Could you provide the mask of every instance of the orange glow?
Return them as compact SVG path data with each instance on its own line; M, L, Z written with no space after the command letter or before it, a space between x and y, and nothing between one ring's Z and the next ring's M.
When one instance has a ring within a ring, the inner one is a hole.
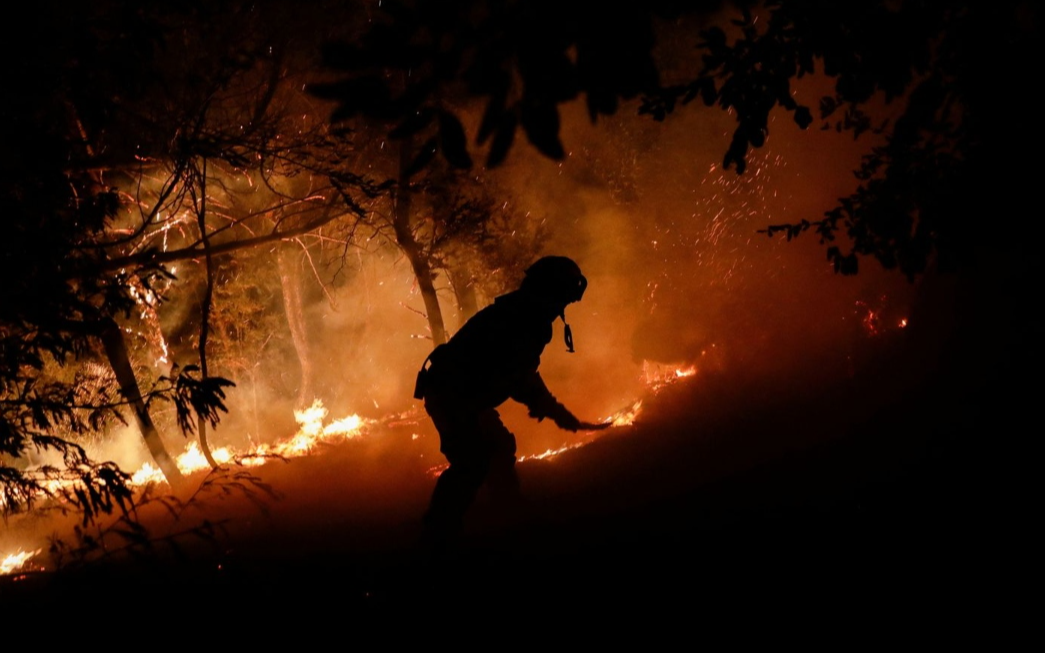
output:
M604 421L611 421L613 427L629 426L633 424L641 410L642 402L643 401L639 400L634 402L631 406L620 411L606 418Z
M668 365L649 361L643 361L642 380L649 391L655 393L664 387L684 378L696 375L698 370L695 364Z
M555 449L549 449L542 453L519 457L518 461L521 462L528 460L542 460L554 457L568 450L578 448L589 443L587 442L580 442L576 443L572 443Z
M3 556L0 556L0 575L10 575L23 571L32 558L42 551L38 549L33 551L21 551Z
M264 465L272 457L291 458L313 455L320 444L340 442L362 436L375 422L354 414L328 421L329 411L319 399L307 408L293 411L299 428L296 433L284 440L271 444L260 444L249 450L237 452L227 447L212 450L212 455L219 464L236 464L246 466ZM663 388L682 379L694 376L698 371L694 364L667 365L646 361L643 365L642 379L648 393L655 394ZM585 446L601 437L605 430L582 430L571 436L570 442L557 448L550 448L541 453L521 456L519 462L551 459L567 451ZM188 475L209 469L209 464L196 441L192 441L175 460L181 473ZM614 428L632 426L640 416L643 406L643 399L636 399L626 407L600 420ZM21 551L0 558L0 575L12 574L24 569L41 550ZM153 463L147 462L132 474L131 485L140 487L150 483L167 483L163 474ZM429 477L436 478L448 467L446 463L429 467L426 473ZM392 416L381 422L388 423L403 416ZM417 440L420 436L413 432L410 439Z

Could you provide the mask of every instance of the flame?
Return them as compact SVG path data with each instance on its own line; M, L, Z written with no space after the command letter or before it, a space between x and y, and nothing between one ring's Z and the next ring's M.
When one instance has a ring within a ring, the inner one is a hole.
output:
M131 485L140 486L150 483L156 483L165 482L165 478L161 470L150 463L146 462L137 471L132 474Z
M643 380L649 391L655 394L664 387L684 378L696 375L698 371L696 364L668 365L644 360L642 375ZM707 353L702 351L702 355Z
M290 458L310 455L319 443L356 438L373 422L354 414L326 423L329 412L318 398L306 409L293 411L299 426L298 431L285 441L258 445L253 449L237 452L227 447L211 450L212 458L221 465L233 463L248 466L262 465L271 457ZM178 468L185 476L208 469L210 466L197 441L191 441L175 461ZM131 476L130 485L139 487L151 483L165 483L166 479L162 471L151 462L145 462ZM46 484L50 490L57 490L63 485L64 481L51 481Z
M295 420L299 423L299 430L287 440L271 444L262 444L251 450L237 453L227 447L215 449L210 453L218 464L235 463L246 466L260 466L273 457L290 458L310 455L320 443L354 438L362 434L371 421L354 414L325 423L329 412L318 398L306 409L294 411ZM208 469L210 466L197 441L191 441L183 453L176 457L176 465L182 473L187 475ZM162 471L152 463L147 462L131 475L130 485L140 487L150 484L167 483ZM16 572L39 553L40 549L30 552L19 552L0 558L0 576ZM51 491L59 490L66 481L56 480L46 484Z
M554 457L568 450L575 449L589 444L592 440L587 441L571 443L555 449L549 449L542 453L519 457L519 462L530 460L542 460Z
M21 551L0 557L0 576L13 574L22 571L24 568L35 556L41 552L41 548L33 551Z
M642 404L642 400L637 400L630 406L604 419L604 421L612 421L612 427L630 426L634 424L635 420L641 411Z
M351 439L361 436L374 421L365 419L355 414L328 421L329 410L317 399L307 408L294 411L294 417L299 426L298 431L286 440L272 444L259 444L252 449L238 453L227 447L212 450L212 455L219 464L234 463L247 466L263 465L272 457L290 458L311 455L320 444ZM664 387L681 379L693 376L698 372L696 365L668 366L646 361L643 365L643 380L649 392L655 393ZM599 438L604 431L581 431L572 441L560 447L535 454L520 457L518 462L551 459L567 451L585 446ZM186 475L207 469L209 465L197 442L193 441L175 460L179 470ZM639 399L601 421L610 423L610 428L632 426L642 412L643 400ZM0 558L0 575L15 573L40 553L39 549L31 552L22 551ZM130 483L134 486L166 482L163 472L149 461L132 474ZM447 467L447 463L428 468L427 475L437 478ZM419 434L413 433L411 439L419 439ZM391 416L396 420L402 416Z
M655 394L665 387L681 379L697 375L697 365L686 365L675 367L644 361L643 368L643 380L650 393ZM583 431L585 439L573 441L555 449L549 449L541 453L519 457L519 462L530 460L543 460L555 457L567 451L587 445L599 438L605 431L598 430L594 431ZM643 399L637 399L626 407L600 420L603 423L610 422L610 428L631 426L635 423L642 411ZM434 467L429 470L429 474L438 475L446 466Z

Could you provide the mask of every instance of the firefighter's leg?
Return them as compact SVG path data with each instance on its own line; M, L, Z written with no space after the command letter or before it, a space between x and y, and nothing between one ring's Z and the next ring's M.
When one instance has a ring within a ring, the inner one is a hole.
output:
M463 529L464 515L473 502L488 473L490 464L488 448L480 434L476 414L468 415L429 409L440 434L441 450L450 464L437 480L424 521L425 538L433 547L443 547L458 537Z
M489 448L489 469L487 477L487 485L495 500L502 503L507 502L514 503L518 501L521 495L519 481L515 466L516 462L516 440L514 434L503 424L497 411L491 410L480 414L479 425L484 438Z
M474 499L487 474L489 463L485 459L469 456L457 457L438 478L425 519L426 525L432 525L448 533L456 533L461 530L464 515Z

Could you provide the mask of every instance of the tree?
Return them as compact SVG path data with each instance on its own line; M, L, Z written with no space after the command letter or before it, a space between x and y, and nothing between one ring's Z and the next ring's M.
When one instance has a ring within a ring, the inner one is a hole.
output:
M155 458L173 485L181 475L164 449L149 407L160 399L173 401L177 425L186 434L197 432L205 449L205 425L216 425L230 380L209 374L206 351L219 256L305 234L344 215L342 198L367 184L358 177L340 177L339 195L327 181L328 203L318 191L303 197L287 195L271 179L313 174L336 149L316 154L331 142L322 122L300 123L296 74L309 52L287 46L299 34L279 6L253 3L131 10L118 3L44 5L26 17L29 42L41 46L22 55L27 62L13 79L23 94L3 107L4 172L0 199L11 228L4 245L3 270L13 281L5 287L0 327L4 367L0 381L0 487L3 511L16 510L49 493L50 480L70 480L68 496L89 516L129 501L128 476L113 464L90 461L76 440L130 407ZM198 304L198 362L173 367L143 390L128 344L128 325L160 306L173 278L171 263L204 260L205 291ZM89 394L69 376L49 372L100 355L111 364L120 392L103 383L90 386ZM25 473L24 455L33 447L52 449L64 455L64 467ZM269 205L237 210L236 201L250 195L243 186L270 188Z
M2 109L4 166L0 203L10 228L4 245L3 272L11 282L5 284L0 329L3 369L0 384L0 505L4 512L17 509L50 492L52 481L89 517L119 506L125 509L130 498L127 475L112 464L92 462L73 438L119 416L118 407L130 401L138 418L147 420L146 401L159 398L172 399L183 417L193 408L205 419L215 419L222 406L222 380L195 377L190 367L166 379L143 396L120 362L125 359L116 318L129 314L138 303L137 292L151 293L166 271L152 264L106 271L107 255L98 245L111 225L120 205L118 193L100 183L93 164L99 153L86 136L88 121L105 121L105 105L86 102L99 91L74 73L92 56L103 62L113 51L109 48L78 50L97 33L79 29L80 13L72 10L52 26L58 33L58 46L34 52L16 72L13 82L22 93ZM114 370L125 386L123 399L103 385L83 394L74 384L40 376L46 365L88 355L99 340L114 363ZM14 465L30 448L55 451L62 455L62 467L45 467L36 475L28 475ZM26 26L28 33L43 38L38 14L30 12ZM112 47L130 55L149 44L120 42ZM155 437L149 443L162 466L169 463ZM74 58L66 48L75 48L82 58ZM94 111L79 110L90 105Z
M326 53L335 59L336 69L349 75L349 80L314 84L309 89L316 97L337 99L341 103L332 116L333 124L371 135L370 164L385 168L388 180L388 210L374 212L379 232L391 232L390 239L408 260L420 290L433 343L442 344L449 336L435 281L440 270L447 272L462 315L467 316L477 310L470 278L475 275L465 271L463 251L473 251L480 240L490 241L484 233L497 205L487 197L476 197L479 180L454 173L469 169L473 163L466 144L464 126L455 111L459 108L452 90L419 96L416 89L429 87L434 72L427 65L417 70L390 63L382 57L401 47L408 48L412 23L395 26L391 35L379 31L367 33L357 45L349 45Z
M1042 224L1035 216L1038 167L1033 162L1042 145L1036 80L1040 59L1041 8L1025 0L940 3L921 0L834 2L811 0L768 0L764 2L626 2L607 7L586 3L384 0L366 40L329 45L325 62L345 80L322 87L323 96L339 102L334 120L359 113L382 114L405 130L439 97L458 96L482 108L464 136L455 122L442 117L435 146L451 162L467 144L485 152L485 165L499 165L522 133L533 147L553 160L564 157L559 110L566 102L583 101L593 122L631 106L655 120L666 121L693 101L721 109L737 120L722 165L742 176L751 152L765 144L771 125L836 130L866 144L866 157L854 172L858 187L827 212L788 224L767 224L761 232L789 238L817 236L837 274L854 275L869 261L921 283L900 358L921 361L933 382L922 389L940 405L961 406L968 419L946 432L947 486L972 466L1011 465L987 456L993 434L1025 434L1036 389L1021 379L1042 362L1034 299L1039 294ZM384 74L409 74L407 87L388 87ZM660 59L664 42L670 42L674 59ZM985 493L967 493L968 502L984 502ZM1004 473L1007 484L1021 475Z
M934 258L947 269L968 264L982 246L984 218L1000 200L1006 214L1020 214L1019 202L979 190L1031 183L1033 175L1025 166L1013 166L1028 140L1036 145L1038 130L1026 129L1019 139L1002 131L1002 125L1033 125L1036 101L1028 92L1040 19L1036 5L1018 0L944 5L923 1L831 3L808 0L778 0L762 3L679 2L619 3L611 11L584 4L475 2L464 0L451 3L386 2L362 45L332 43L325 61L336 71L374 70L322 87L323 95L340 101L334 119L360 112L385 114L405 130L430 113L431 99L458 92L484 105L475 134L476 145L488 145L486 165L497 165L506 155L519 128L539 151L554 159L563 157L557 108L583 95L592 120L616 112L624 101L641 97L640 111L660 121L696 98L730 112L738 121L722 163L742 175L749 150L765 143L771 111L787 111L801 128L810 127L816 114L823 128L882 135L885 145L873 146L857 174L861 186L825 216L790 225L767 226L766 232L794 237L811 229L820 235L839 273L855 273L861 258L870 257L911 277L921 274ZM465 137L458 122L440 114L438 137L431 142L450 160L464 165ZM691 40L691 64L658 61L658 45L667 38ZM834 92L821 98L796 98L797 84L807 74L833 79ZM390 89L378 71L410 72L406 88ZM668 67L693 71L682 82L664 84L660 75ZM875 108L882 104L902 107L894 120L886 122Z

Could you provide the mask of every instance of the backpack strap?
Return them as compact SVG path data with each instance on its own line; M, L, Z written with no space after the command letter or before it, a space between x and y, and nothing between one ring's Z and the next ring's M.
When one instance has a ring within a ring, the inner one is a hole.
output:
M564 339L569 353L575 353L572 331L569 325L565 320L564 311L560 316L564 325Z

